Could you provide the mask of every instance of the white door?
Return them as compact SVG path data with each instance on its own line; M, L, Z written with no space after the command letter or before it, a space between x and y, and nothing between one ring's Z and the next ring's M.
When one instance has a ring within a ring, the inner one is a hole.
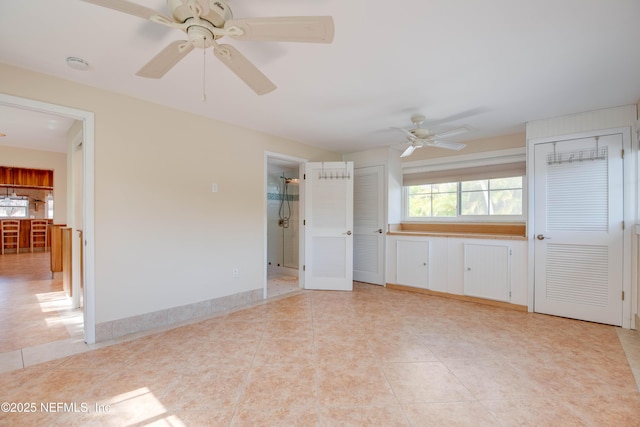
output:
M353 278L357 281L380 285L384 285L384 244L385 238L384 201L383 192L384 184L383 179L384 167L380 165L355 169L354 176L354 262Z
M621 326L622 322L623 256L623 181L622 134L537 144L534 149L534 187L535 227L534 231L535 283L534 311L554 315Z
M336 290L352 290L353 280L353 162L324 162L320 163L306 163L304 175L305 207L304 220L305 248L304 283L305 289Z

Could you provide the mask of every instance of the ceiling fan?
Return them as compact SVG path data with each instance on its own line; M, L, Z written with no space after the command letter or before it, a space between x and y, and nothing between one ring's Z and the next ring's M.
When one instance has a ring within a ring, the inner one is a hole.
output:
M125 13L166 26L184 31L189 39L175 41L162 50L136 73L140 77L161 78L184 57L195 48L205 49L212 46L214 55L253 90L260 96L277 88L265 75L233 46L228 44L218 44L217 40L225 36L242 41L274 41L324 43L332 43L334 34L333 18L329 16L268 17L263 18L233 19L232 11L224 0L167 0L167 5L173 17L170 18L152 9L124 0L83 0L83 1Z
M403 152L400 157L405 157L409 156L418 148L429 146L439 147L458 151L466 147L466 144L454 142L449 142L438 140L441 138L452 136L468 132L470 130L465 127L461 127L438 133L432 133L429 129L421 127L425 120L425 116L416 114L411 117L411 121L416 127L409 130L402 128L393 128L399 130L406 134L409 145Z

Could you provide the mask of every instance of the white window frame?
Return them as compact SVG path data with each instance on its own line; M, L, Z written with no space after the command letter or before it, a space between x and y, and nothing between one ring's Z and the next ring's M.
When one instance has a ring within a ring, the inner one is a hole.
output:
M463 155L453 156L402 163L403 176L415 173L426 173L437 172L442 174L448 170L457 170L473 168L480 170L484 167L493 167L524 162L526 158L526 147ZM460 184L458 184L458 198L457 215L453 217L414 217L408 216L409 208L408 186L417 184L402 185L402 221L409 223L439 223L497 223L525 223L527 218L528 182L526 175L522 173L522 215L460 215ZM465 176L464 179L447 181L445 182L458 182L475 180L472 176ZM479 177L476 179L486 179L486 177Z

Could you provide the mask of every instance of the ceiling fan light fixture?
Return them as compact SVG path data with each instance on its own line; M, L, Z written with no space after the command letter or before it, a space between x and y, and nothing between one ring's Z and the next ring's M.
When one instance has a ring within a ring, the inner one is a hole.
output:
M172 17L167 17L156 11L127 0L81 0L83 1L131 15L182 31L187 34L188 40L177 41L179 47L174 47L175 42L166 47L135 74L141 77L158 79L162 77L190 51L197 47L203 49L212 47L215 56L258 95L263 95L276 89L275 85L252 63L232 45L218 44L216 40L226 36L239 41L261 41L323 43L332 43L334 36L334 24L332 16L301 16L234 19L232 12L225 0L167 0L167 5ZM88 64L79 58L69 57L68 60L75 64L79 59L81 66L88 68Z
M427 138L431 135L432 135L430 131L428 129L419 127L414 129L410 130L411 133L418 138L424 139Z
M89 65L86 61L81 58L75 57L67 57L66 60L67 65L71 68L76 70L85 71L89 69Z

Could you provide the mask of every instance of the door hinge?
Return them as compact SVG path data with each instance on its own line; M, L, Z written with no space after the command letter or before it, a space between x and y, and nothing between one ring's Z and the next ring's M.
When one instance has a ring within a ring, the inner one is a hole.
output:
M509 249L509 254L511 257L512 253L512 249Z
M622 159L624 159L625 151L623 148L621 151L621 155Z
M509 296L511 299L512 294L511 290L510 292L509 290Z
M303 180L306 180L306 174L307 173L303 174Z
M622 230L625 230L625 222L623 219L622 224Z
M306 265L303 265L303 271L306 271Z
M622 291L622 298L623 302L625 298L625 293L626 292Z
M303 220L303 226L307 225L306 224L306 220L307 219Z

